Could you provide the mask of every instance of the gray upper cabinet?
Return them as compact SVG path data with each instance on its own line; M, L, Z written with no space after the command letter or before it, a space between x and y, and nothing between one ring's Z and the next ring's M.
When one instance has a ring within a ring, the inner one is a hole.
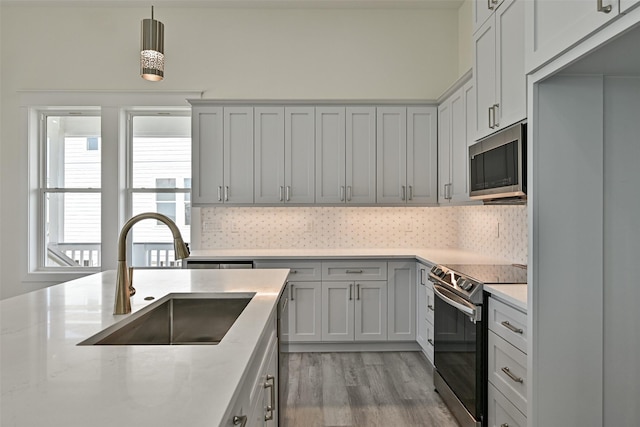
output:
M223 168L224 182L222 193L224 202L232 204L253 204L253 178L254 174L253 155L254 147L253 140L253 107L225 107L223 111L224 115L224 147L223 152L224 164Z
M437 202L437 107L400 107L391 106L377 108L377 202L384 204L428 204Z
M327 107L316 107L316 202L320 204L375 204L375 160L376 156L375 145L375 107Z
M255 204L314 203L314 107L255 107L255 149L254 153L255 165Z
M474 53L473 76L476 93L476 106L474 126L474 139L477 140L526 118L526 88L524 44L524 0L505 0L473 36Z
M253 107L232 107L194 106L192 116L192 159L193 177L192 204L196 206L228 203L233 204L253 204Z
M224 162L223 155L223 108L216 106L194 106L192 112L192 205L197 206L201 205L222 204L222 188L224 184L223 167Z

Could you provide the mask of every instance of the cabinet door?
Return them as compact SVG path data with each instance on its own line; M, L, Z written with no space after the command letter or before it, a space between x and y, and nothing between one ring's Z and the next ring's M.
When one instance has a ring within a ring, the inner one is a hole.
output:
M321 330L321 282L289 282L289 342L311 342L320 341L322 337Z
M315 198L315 107L285 107L285 166L284 171L285 179L284 200L289 203L314 203Z
M416 337L415 325L416 323L416 305L415 301L416 285L416 271L415 262L406 261L408 262L388 262L388 340L393 341L415 341Z
M417 314L416 329L416 340L423 350L427 350L428 346L427 339L427 297L427 291L426 284L423 284L420 279L421 275L421 271L425 268L418 263L417 297L417 305L416 310Z
M284 130L284 107L255 107L255 138L255 146L254 158L255 166L255 203L282 203L284 199Z
M197 106L192 108L192 205L196 206L206 204L217 204L222 203L223 176L223 107Z
M525 2L526 13L525 36L526 73L529 73L540 67L614 18L618 16L618 0L603 0L603 7L611 7L610 13L598 12L596 6L597 0L570 1L554 0L531 0Z
M640 5L640 1L638 0L619 0L619 3L620 13L626 13L636 6Z
M325 203L344 203L346 195L345 180L345 107L316 107L316 202L320 204Z
M387 283L384 281L355 281L355 341L387 341Z
M350 204L374 204L376 199L376 109L372 107L346 107L346 114L346 183L346 202Z
M442 204L447 204L450 202L449 197L449 189L451 182L450 176L451 154L451 104L449 100L445 100L445 102L438 107L438 196L438 201Z
M405 204L407 190L406 185L406 164L407 160L406 139L406 107L377 107L377 203Z
M495 103L496 81L496 53L495 30L495 21L493 16L473 35L474 51L473 79L476 90L476 111L474 123L474 139L477 140L493 132L493 108Z
M253 112L253 107L224 107L224 181L223 198L225 203L240 204L253 204L254 168L254 162L253 155L254 151Z
M278 364L278 348L277 344L272 346L269 352L269 360L266 367L265 387L265 391L263 399L263 405L266 414L263 417L265 427L277 427L278 425L279 411L280 407L278 399L279 395L279 385L278 381L279 377Z
M420 204L437 203L437 147L437 107L407 107L407 133L406 164L407 170L406 174L407 184L406 203L411 204Z
M322 341L353 341L354 337L354 288L355 286L353 282L322 282Z
M465 98L466 86L456 92L451 99L451 147L450 168L451 184L449 190L449 195L450 201L457 202L461 202L469 200L468 187L468 161L467 122Z
M524 69L525 56L524 51L524 6L525 0L505 0L495 14L496 46L496 112L495 122L498 128L507 127L526 118L526 77Z

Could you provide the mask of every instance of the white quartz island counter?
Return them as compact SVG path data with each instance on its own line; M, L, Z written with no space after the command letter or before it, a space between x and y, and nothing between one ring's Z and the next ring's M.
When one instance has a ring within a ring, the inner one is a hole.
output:
M257 356L255 350L277 305L277 301L289 270L136 270L133 281L138 293L132 297L132 313L170 294L189 293L256 293L253 298L218 345L78 346L80 342L130 315L112 315L115 289L115 274L111 270L6 300L0 301L1 321L1 405L0 426L5 427L74 426L191 426L217 426L221 424L249 365ZM146 296L155 296L155 301L144 301Z

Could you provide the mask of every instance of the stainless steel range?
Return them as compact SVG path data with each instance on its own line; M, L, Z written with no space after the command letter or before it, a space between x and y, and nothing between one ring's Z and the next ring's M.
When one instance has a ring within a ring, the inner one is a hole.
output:
M527 278L526 267L517 265L437 265L430 270L429 279L433 284L435 298L434 338L434 385L462 427L479 427L487 425L486 415L487 407L487 341L486 318L483 308L486 300L483 290L483 284L503 284L526 283Z

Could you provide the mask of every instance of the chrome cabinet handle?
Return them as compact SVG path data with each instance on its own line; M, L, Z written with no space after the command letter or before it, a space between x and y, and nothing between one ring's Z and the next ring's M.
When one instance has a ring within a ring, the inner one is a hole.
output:
M411 185L409 186L408 187L409 191L408 200L412 200L413 198L413 186Z
M283 201L283 190L284 190L283 186L280 186L279 189L279 201Z
M607 14L611 12L612 8L612 6L611 5L603 6L603 0L597 0L597 11L600 12Z
M509 377L509 378L515 382L519 383L523 383L523 378L515 376L509 369L508 367L504 367L500 369Z
M224 197L225 201L228 201L229 199L229 186L225 186Z
M501 324L508 329L515 333L522 334L523 334L523 329L515 327L512 325L507 321L502 321Z
M292 283L290 286L290 300L293 301L294 301L294 286Z
M426 270L424 269L420 269L420 284L424 286L426 286L425 280L425 276Z
M359 300L360 300L360 284L356 284L356 299Z
M245 427L247 422L247 417L246 415L242 415L240 416L234 416L233 419L233 425L243 427Z
M492 119L493 107L488 107L488 116L489 128L492 129L494 128L494 125L492 123Z
M509 427L509 424L508 423L504 423L499 427Z
M428 305L427 307L429 310L434 311L434 306L432 305Z
M427 340L430 345L433 346L434 346L434 344L433 339L430 338Z
M403 202L406 198L406 188L403 184L403 186L401 186L401 200L403 200Z
M351 201L352 197L352 186L347 186L347 201Z
M341 202L345 200L345 188L344 186L340 186L340 200Z
M290 201L291 189L291 187L290 186L286 186L285 191L285 198L287 202Z
M275 377L272 375L267 375L266 380L264 384L265 389L270 388L270 404L266 406L266 411L268 412L265 416L264 420L269 421L274 419L275 397ZM271 381L271 383L268 382Z
M218 201L222 201L222 186L218 186L217 191Z
M363 273L363 270L346 270L346 274L359 274Z
M493 8L491 0L487 0L487 6L489 10L494 10L494 6Z
M493 123L495 128L499 127L500 125L498 118L498 113L499 103L498 105L497 103L492 106L493 112Z
M290 270L290 274L297 274L298 273L297 270Z
M349 300L350 300L354 299L352 297L352 289L353 285L351 284L349 284Z

